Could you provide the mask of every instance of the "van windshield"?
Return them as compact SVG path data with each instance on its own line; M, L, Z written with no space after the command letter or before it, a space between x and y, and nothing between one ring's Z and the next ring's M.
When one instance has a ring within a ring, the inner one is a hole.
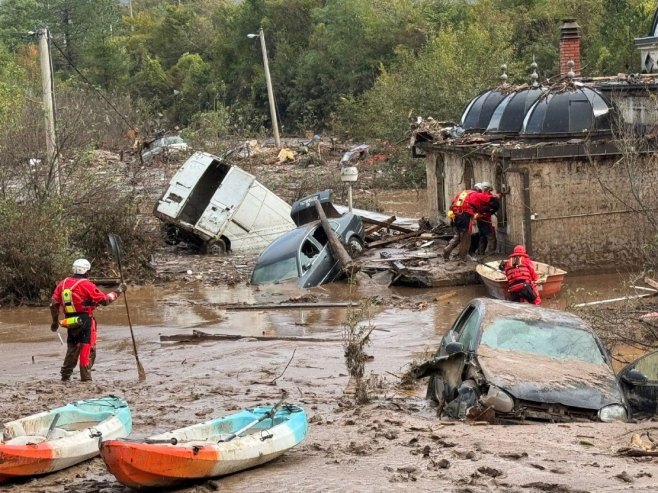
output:
M300 276L299 275L296 258L295 256L287 258L281 259L273 263L259 266L254 270L251 280L252 284L263 284L295 278Z

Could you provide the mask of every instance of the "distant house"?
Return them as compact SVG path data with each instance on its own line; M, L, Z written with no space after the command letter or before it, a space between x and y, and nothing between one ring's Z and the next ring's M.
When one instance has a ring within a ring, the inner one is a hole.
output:
M538 84L534 63L531 83L520 87L509 86L504 75L503 85L479 95L467 105L459 127L448 128L422 124L415 132L414 155L426 156L428 199L427 216L437 219L444 217L454 195L480 181L491 181L498 192L503 191L502 206L497 218L499 245L507 253L517 244L524 244L535 258L573 270L618 266L638 265L643 257L643 246L655 238L658 226L653 217L658 206L658 196L655 129L658 119L657 105L658 85L653 74L589 79L580 76L580 30L578 24L570 20L561 26L560 57L562 79L549 87ZM658 60L658 37L653 37L656 53ZM651 33L657 34L656 16Z

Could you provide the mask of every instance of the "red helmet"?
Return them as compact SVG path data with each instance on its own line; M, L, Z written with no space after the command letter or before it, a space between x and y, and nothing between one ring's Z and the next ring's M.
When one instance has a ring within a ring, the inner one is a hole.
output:
M513 253L514 254L522 254L522 255L526 254L526 250L524 246L520 245L518 245L514 248Z

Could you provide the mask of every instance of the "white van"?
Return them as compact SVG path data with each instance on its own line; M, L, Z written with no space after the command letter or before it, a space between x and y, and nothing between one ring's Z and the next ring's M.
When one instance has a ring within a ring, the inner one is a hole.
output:
M230 152L221 158L204 152L196 152L183 165L170 181L169 187L156 205L154 214L168 225L170 235L174 230L180 239L190 240L205 250L211 245L216 244L226 251L261 251L280 235L297 227L289 215L292 207L257 181L254 176L235 166L226 163L225 159Z

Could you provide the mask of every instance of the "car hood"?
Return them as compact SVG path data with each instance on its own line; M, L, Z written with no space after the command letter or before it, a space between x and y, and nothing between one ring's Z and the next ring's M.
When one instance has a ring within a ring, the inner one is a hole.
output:
M606 364L597 364L576 360L558 360L539 355L491 348L482 344L478 349L478 361L487 382L504 390L517 399L548 404L555 403L578 408L597 410L607 405L624 402L620 388L611 369Z

